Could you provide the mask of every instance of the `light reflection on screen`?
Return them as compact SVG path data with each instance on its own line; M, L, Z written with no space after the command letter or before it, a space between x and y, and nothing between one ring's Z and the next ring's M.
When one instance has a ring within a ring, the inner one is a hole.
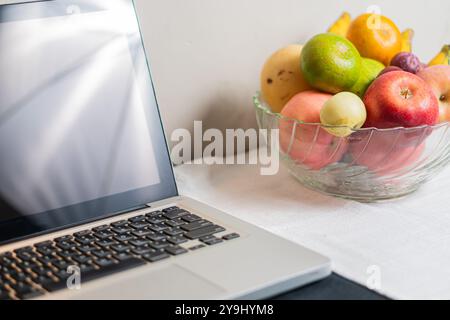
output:
M140 61L138 67L133 59L134 47L141 45L136 23L116 18L114 10L110 10L65 16L1 23L0 36L0 196L22 214L33 214L160 183L160 179L143 103L136 80L138 76L136 70L146 70L145 61ZM1 215L0 220L9 218Z

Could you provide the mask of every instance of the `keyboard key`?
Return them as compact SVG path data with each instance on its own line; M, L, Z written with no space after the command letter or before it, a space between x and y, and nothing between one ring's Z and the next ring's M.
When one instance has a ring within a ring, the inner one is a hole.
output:
M184 243L188 241L189 240L185 238L185 237L181 235L182 236L177 236L171 237L167 239L168 241L169 242L173 244L179 244Z
M132 240L136 239L134 238L136 237L130 234L121 234L123 235L118 235L113 237L113 239L114 239L120 242L124 242Z
M34 257L38 256L33 252L32 252L22 251L24 252L16 253L16 254L19 259L23 261L31 261Z
M150 224L148 222L144 221L138 221L140 222L131 223L130 226L131 227L135 229L142 229L148 227Z
M111 223L111 226L116 228L119 227L125 226L129 223L128 222L127 220L121 220L113 223Z
M170 257L171 256L167 253L163 251L156 251L154 252L153 252L143 255L143 258L151 262L154 262L162 260Z
M197 239L206 236L221 232L226 230L222 227L217 225L210 225L205 227L188 232L184 235L184 236L190 239Z
M54 239L55 242L63 242L68 241L73 239L74 238L70 235L64 235L66 236L62 236Z
M137 247L131 250L131 252L137 255L141 255L154 251L154 249L148 246L143 246L141 247Z
M122 227L118 227L111 229L112 232L119 235L121 234L125 234L131 232L133 229L127 226L120 226Z
M82 275L86 272L90 271L95 269L94 264L91 262L87 262L89 263L84 263L79 265L80 271Z
M87 235L85 236L80 236L75 238L75 241L82 245L88 245L92 243L98 239L91 235Z
M13 253L11 252L7 252L0 254L0 260L4 258L11 258L13 257Z
M87 255L80 255L72 257L72 259L80 264L84 264L92 261L92 257L91 257Z
M184 210L180 209L175 209L177 210L172 210L167 212L163 214L163 216L170 220L182 217L183 216L188 214L188 212Z
M48 265L59 260L57 257L50 255L45 255L47 256L42 256L37 258L38 261L44 265Z
M46 290L50 292L53 292L59 290L68 288L67 287L67 280L71 275L64 270L59 272L55 273L55 276L60 280L56 282L54 281L53 281L41 283L41 286ZM85 279L81 280L84 281L84 280Z
M13 278L16 282L25 282L28 277L28 275L26 273L22 272L14 272L9 274L9 276Z
M187 231L191 231L202 228L208 226L212 225L213 224L209 221L205 220L200 220L184 225L182 225L181 228Z
M210 237L212 238L208 238L204 240L200 239L203 242L208 245L214 245L222 242L224 241L220 238L214 237Z
M87 245L84 245L77 248L80 252L85 253L89 253L93 251L93 250L97 250L98 249L95 245L91 244Z
M135 223L140 222L145 220L145 215L140 215L138 216L133 217L127 220L130 221L128 222Z
M196 245L192 247L191 247L188 249L194 251L205 247L207 247L203 244L199 244L197 245Z
M187 214L189 215L182 216L181 219L184 220L184 221L189 223L197 221L202 220L199 216L192 214Z
M160 216L164 213L161 211L152 211L154 212L147 213L146 216L147 218L151 218L156 216Z
M72 274L73 273L68 273L67 271L69 264L67 267L56 272L53 272L54 276L56 276L59 280L64 282L64 288L66 285L66 281Z
M108 258L103 258L95 260L94 259L94 263L100 267L102 268L110 266L114 264L115 262L115 260Z
M114 236L114 232L113 234L112 232L108 230L105 230L97 232L93 235L96 237L101 240L103 240L111 237Z
M112 264L102 268L89 271L82 273L82 279L83 283L120 272L144 265L145 265L145 261L137 258L132 257L132 258L121 261L115 264ZM64 280L57 283L49 284L44 286L45 289L51 292L66 288L66 284Z
M17 261L19 262L15 262L16 267L22 270L26 270L26 269L40 266L37 262L31 261ZM5 270L2 270L2 272L5 272Z
M178 227L187 223L187 222L181 219L176 219L172 220L169 220L164 223L170 227Z
M183 254L189 251L177 245L173 245L165 248L165 251L173 255L178 255Z
M147 235L147 239L151 240L152 241L159 241L167 239L169 237L165 234L161 233L156 233L152 234L148 236Z
M29 284L24 282L20 282L10 286L12 287L12 288L15 292L17 297L21 299L29 299L34 298L43 294L44 293L35 289Z
M1 269L1 273L4 275L11 274L16 272L18 271L11 267L2 267Z
M73 241L69 240L67 241L62 241L57 243L56 246L63 250L67 250L72 249L72 248L77 246L77 243Z
M96 227L91 230L94 232L99 232L109 230L110 226L108 225L103 225Z
M25 253L32 252L33 251L33 247L29 246L25 247L23 247L15 250L13 251L17 254L21 253Z
M149 226L149 229L155 232L160 232L165 230L169 228L169 226L167 226L167 225L163 223L158 223L160 224L154 224Z
M103 248L107 248L113 245L118 244L115 240L107 239L104 240L96 241L95 244Z
M137 240L132 240L128 243L134 246L138 247L149 244L151 242L150 240L136 239Z
M165 229L164 233L170 236L172 236L172 237L183 233L184 231L179 228L171 228L166 230Z
M55 267L60 270L66 270L70 265L71 264L64 260L57 260L59 261L55 261L51 264Z
M91 253L94 255L99 258L105 258L111 255L111 252L104 250L95 250Z
M36 298L36 297L44 295L44 292L43 292L39 290L33 289L29 289L28 291L19 293L16 294L18 298L23 300Z
M120 253L119 253L113 256L116 260L120 261L127 260L133 257L133 256L128 253L124 252Z
M50 255L56 251L56 248L52 246L47 247L47 246L45 247L40 247L36 249L37 252L44 256L46 256Z
M173 210L180 209L176 206L171 206L173 207L169 207L161 210L164 212L168 212Z
M208 240L216 238L214 235L208 235L203 237L202 237L197 240L199 240L203 242L207 240Z
M146 220L148 223L155 224L161 223L168 220L166 218L165 219L162 215L160 216L156 216L148 218Z
M37 275L39 276L43 276L48 274L52 272L52 269L48 268L50 267L45 267L41 266L43 267L35 267L31 268L31 271Z
M171 244L170 243L164 240L159 240L161 241L155 241L151 243L150 244L151 247L158 250L158 249L162 249L167 247Z
M115 251L116 252L120 253L125 252L131 250L131 246L123 244L119 244L111 246L111 249Z
M91 230L82 230L84 231L77 232L72 235L76 238L89 236L93 233L92 232Z
M141 230L137 230L130 232L135 236L140 237L144 237L148 235L153 234L153 231L146 229L139 229Z
M56 255L62 258L69 258L71 257L80 254L76 250L72 248L73 249L65 250L56 251Z
M45 241L34 244L34 247L37 248L52 246L53 242L49 240L47 241Z
M225 240L230 240L235 239L240 237L240 235L236 233L233 233L225 235L221 238Z
M49 283L54 282L53 278L50 277L46 275L42 276L40 276L36 278L33 279L33 282L41 285L47 283Z
M0 258L0 265L4 267L9 267L17 261L17 259L11 255L11 256L2 255Z

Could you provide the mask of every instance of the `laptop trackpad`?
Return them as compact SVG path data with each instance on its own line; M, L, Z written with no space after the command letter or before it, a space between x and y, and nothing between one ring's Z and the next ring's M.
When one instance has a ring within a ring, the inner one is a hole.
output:
M126 276L121 280L114 280L114 276L104 279L98 287L96 283L88 284L78 292L74 298L87 299L187 299L207 299L213 297L217 297L225 292L223 288L182 267L175 264L171 265L159 270L139 271L135 276Z

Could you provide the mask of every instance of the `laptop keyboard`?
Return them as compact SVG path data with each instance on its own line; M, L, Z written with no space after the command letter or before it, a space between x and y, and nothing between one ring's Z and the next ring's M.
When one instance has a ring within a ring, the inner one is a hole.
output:
M0 254L0 300L11 299L28 299L37 297L46 293L67 288L67 281L73 274L74 267L80 271L81 279L81 285L86 282L150 263L154 263L175 256L234 239L240 236L236 233L229 233L219 238L215 234L225 232L224 228L178 207L170 207L161 211L157 211L89 229L43 242L37 243L31 246Z

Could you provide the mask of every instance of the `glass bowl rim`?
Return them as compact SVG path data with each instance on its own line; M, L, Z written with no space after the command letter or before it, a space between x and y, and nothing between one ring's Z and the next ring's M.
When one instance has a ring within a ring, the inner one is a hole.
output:
M272 112L268 107L266 103L263 99L260 91L257 91L253 97L253 103L256 110L259 110L270 116L274 117L280 120L281 119L293 122L297 124L304 125L312 125L316 126L320 125L320 127L325 128L347 129L352 131L352 133L359 132L375 131L380 132L393 132L401 130L408 131L418 130L423 129L432 129L432 130L447 126L450 122L447 121L438 123L434 125L424 125L412 127L403 127L383 128L369 127L357 129L347 126L337 126L325 125L318 123L314 123L306 122L292 118L286 117L279 113Z

